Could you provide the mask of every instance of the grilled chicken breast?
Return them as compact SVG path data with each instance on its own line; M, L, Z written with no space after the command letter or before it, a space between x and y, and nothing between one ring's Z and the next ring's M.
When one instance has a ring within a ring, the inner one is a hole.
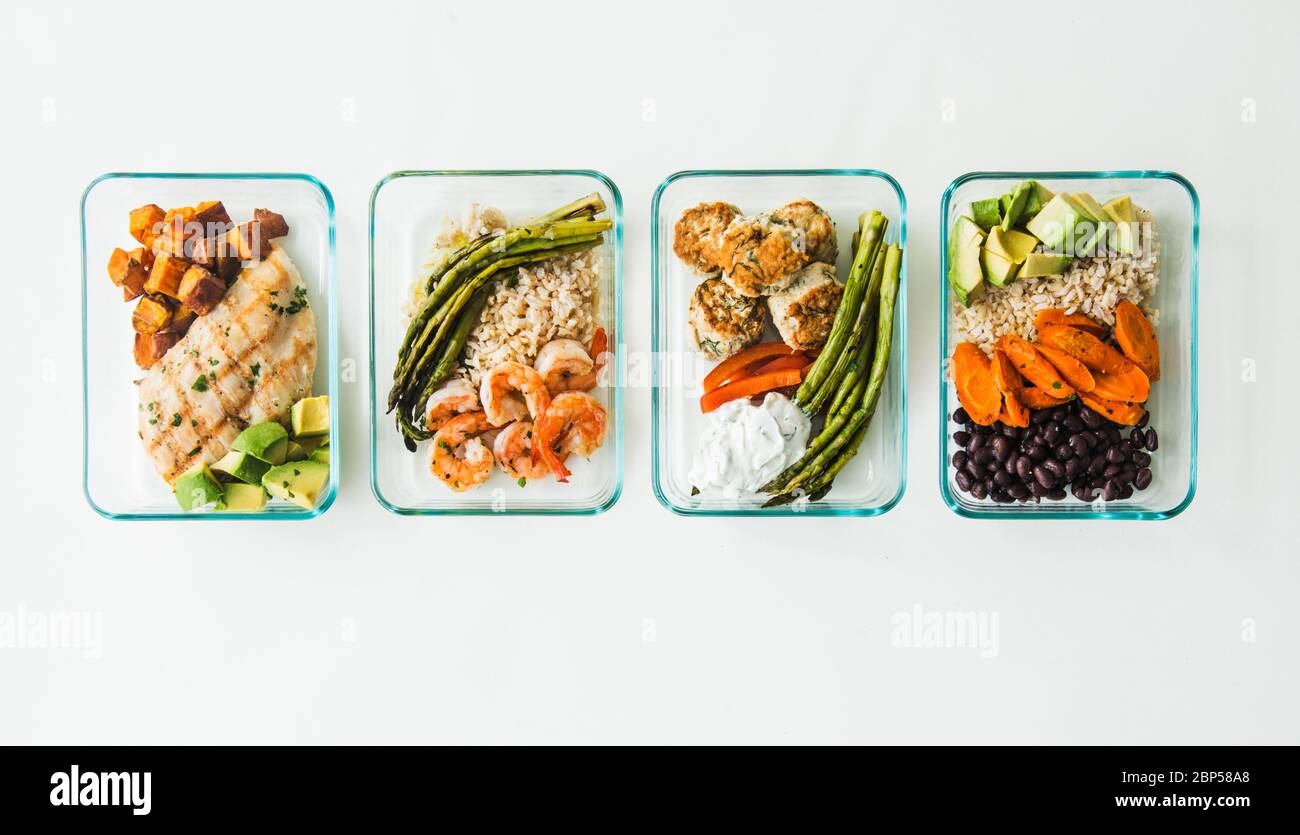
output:
M315 369L317 347L314 314L306 302L306 291L297 268L278 245L269 257L242 271L212 312L195 320L186 334L139 382L139 434L158 472L169 484L198 462L212 463L222 457L241 430L257 422L282 419L295 401L309 394Z

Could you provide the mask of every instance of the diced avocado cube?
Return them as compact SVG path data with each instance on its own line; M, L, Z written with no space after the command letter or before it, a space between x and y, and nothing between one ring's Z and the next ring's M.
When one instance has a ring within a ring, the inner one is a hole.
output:
M982 229L986 231L997 225L1001 222L1001 215L1000 202L998 198L992 198L984 200L974 201L971 204L972 217L975 223Z
M285 463L271 469L263 476L262 485L271 496L294 503L305 509L312 509L329 480L329 465L318 461L304 460Z
M291 411L291 425L295 438L314 437L328 434L330 430L330 412L328 395L305 398L292 405Z
M1031 253L1026 258L1018 273L1021 278L1044 277L1062 274L1073 259L1070 255L1051 253Z
M1125 254L1130 254L1135 251L1138 237L1138 231L1136 223L1136 213L1128 195L1111 200L1102 206L1111 221L1115 222L1115 233L1111 240L1116 251Z
M1038 245L1038 240L1031 235L1017 230L1003 231L1000 227L991 230L985 242L985 247L991 250L1004 259L1014 264L1022 263L1025 259Z
M285 456L285 461L289 462L305 460L308 456L307 451L298 442L291 439L288 443Z
M1065 243L1075 241L1079 224L1085 221L1080 209L1063 194L1056 194L1027 225L1028 230L1051 250L1060 250ZM1088 229L1088 238L1092 235L1094 230Z
M1079 192L1068 195L1081 209L1085 217L1095 223L1100 223L1108 219L1108 215L1103 208L1090 194L1083 192Z
M233 512L257 512L264 509L266 502L266 494L261 484L251 484L240 482L232 482L225 485L224 492L224 505L223 510Z
M174 484L174 493L181 510L190 511L199 509L220 507L223 496L222 487L206 464L200 463L180 476Z
M1008 232L1019 222L1031 189L1029 181L1023 181L1015 187L1013 191L1001 223L1001 229Z
M271 466L271 464L256 457L249 452L232 449L221 459L212 465L212 470L247 484L260 485L262 477Z
M247 452L253 456L272 465L278 465L284 463L288 440L288 434L282 425L273 421L268 421L250 426L238 435L231 446L232 450Z
M1015 278L1019 265L1003 257L986 246L981 252L981 265L986 279L991 283L997 286L1005 286Z
M313 451L309 456L309 460L319 462L328 465L331 461L330 451L328 447L322 447Z
M963 216L955 222L948 244L948 280L960 302L964 305L969 305L971 298L981 288L984 278L980 255L985 236L973 219Z
M1030 181L1035 197L1040 205L1045 205L1055 196L1053 192L1048 189L1039 182L1034 180Z

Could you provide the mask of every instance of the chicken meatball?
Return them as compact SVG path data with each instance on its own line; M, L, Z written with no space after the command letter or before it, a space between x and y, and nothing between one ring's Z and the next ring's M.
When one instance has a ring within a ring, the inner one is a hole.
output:
M720 248L723 232L740 213L737 207L723 202L702 203L684 212L675 225L673 251L685 263L697 272L707 275L718 273L722 268L720 257Z
M721 250L721 261L725 280L738 294L749 297L758 297L780 291L789 285L795 273L811 260L803 245L803 233L795 226L777 222L768 214L737 217L723 234Z
M733 355L758 341L765 327L765 311L761 300L738 295L721 278L709 278L697 286L690 301L688 319L690 329L698 350L713 360L721 360Z
M792 226L799 230L803 235L802 245L812 261L834 264L838 254L835 226L829 214L818 205L807 199L802 199L789 203L771 214L774 221Z
M816 262L801 269L787 288L768 297L767 302L775 325L785 343L794 350L809 350L822 348L829 336L843 293L843 286L837 282L832 264Z

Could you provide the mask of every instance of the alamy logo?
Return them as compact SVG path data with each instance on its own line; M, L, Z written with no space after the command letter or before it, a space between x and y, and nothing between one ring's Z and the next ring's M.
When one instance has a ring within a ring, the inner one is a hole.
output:
M911 611L896 612L891 619L891 643L895 648L948 649L976 649L981 660L996 658L999 653L999 617L997 612L925 611L920 604L915 604Z
M81 772L79 766L73 764L68 772L55 772L51 777L50 803L54 806L130 806L134 815L149 815L151 808L151 772Z

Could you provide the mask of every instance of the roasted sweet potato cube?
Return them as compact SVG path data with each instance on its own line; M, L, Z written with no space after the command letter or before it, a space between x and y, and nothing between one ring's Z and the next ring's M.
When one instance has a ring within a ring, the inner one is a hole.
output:
M132 319L132 324L135 331L142 334L152 334L166 329L172 320L174 310L165 297L145 295L138 302L133 312Z
M271 250L271 241L264 234L259 223L251 221L240 225L228 235L227 243L230 252L237 253L241 261L259 261L267 257Z
M217 258L216 271L217 275L226 283L227 287L236 279L241 271L241 262L238 257L222 256Z
M182 305L174 310L171 321L167 329L170 332L183 337L188 331L190 326L198 316L195 312Z
M154 204L148 204L131 211L129 226L131 236L140 243L147 247L151 246L160 229L158 225L166 215L162 208Z
M225 282L203 267L196 264L189 267L182 279L178 296L185 307L200 315L206 315L220 302L226 291Z
M141 295L148 276L148 270L134 257L134 253L128 253L120 249L115 249L109 260L108 269L110 278L114 284L122 288L125 300L130 301Z
M253 220L261 225L262 234L269 240L285 236L289 233L289 228L283 215L264 209L255 209Z
M172 346L179 342L180 336L174 333L164 331L159 333L149 334L135 333L134 338L134 359L139 367L146 370L150 368L162 358Z
M131 259L137 263L142 267L146 274L151 270L154 260L154 255L150 248L142 246L132 250L128 253Z
M144 288L147 293L162 294L178 299L182 278L190 263L184 259L166 254L157 255Z
M129 253L121 248L115 248L110 256L107 267L109 276L114 285L119 286L123 284L130 259Z
M216 224L233 225L233 221L221 201L206 201L198 204L194 207L194 220L206 227L210 224Z

